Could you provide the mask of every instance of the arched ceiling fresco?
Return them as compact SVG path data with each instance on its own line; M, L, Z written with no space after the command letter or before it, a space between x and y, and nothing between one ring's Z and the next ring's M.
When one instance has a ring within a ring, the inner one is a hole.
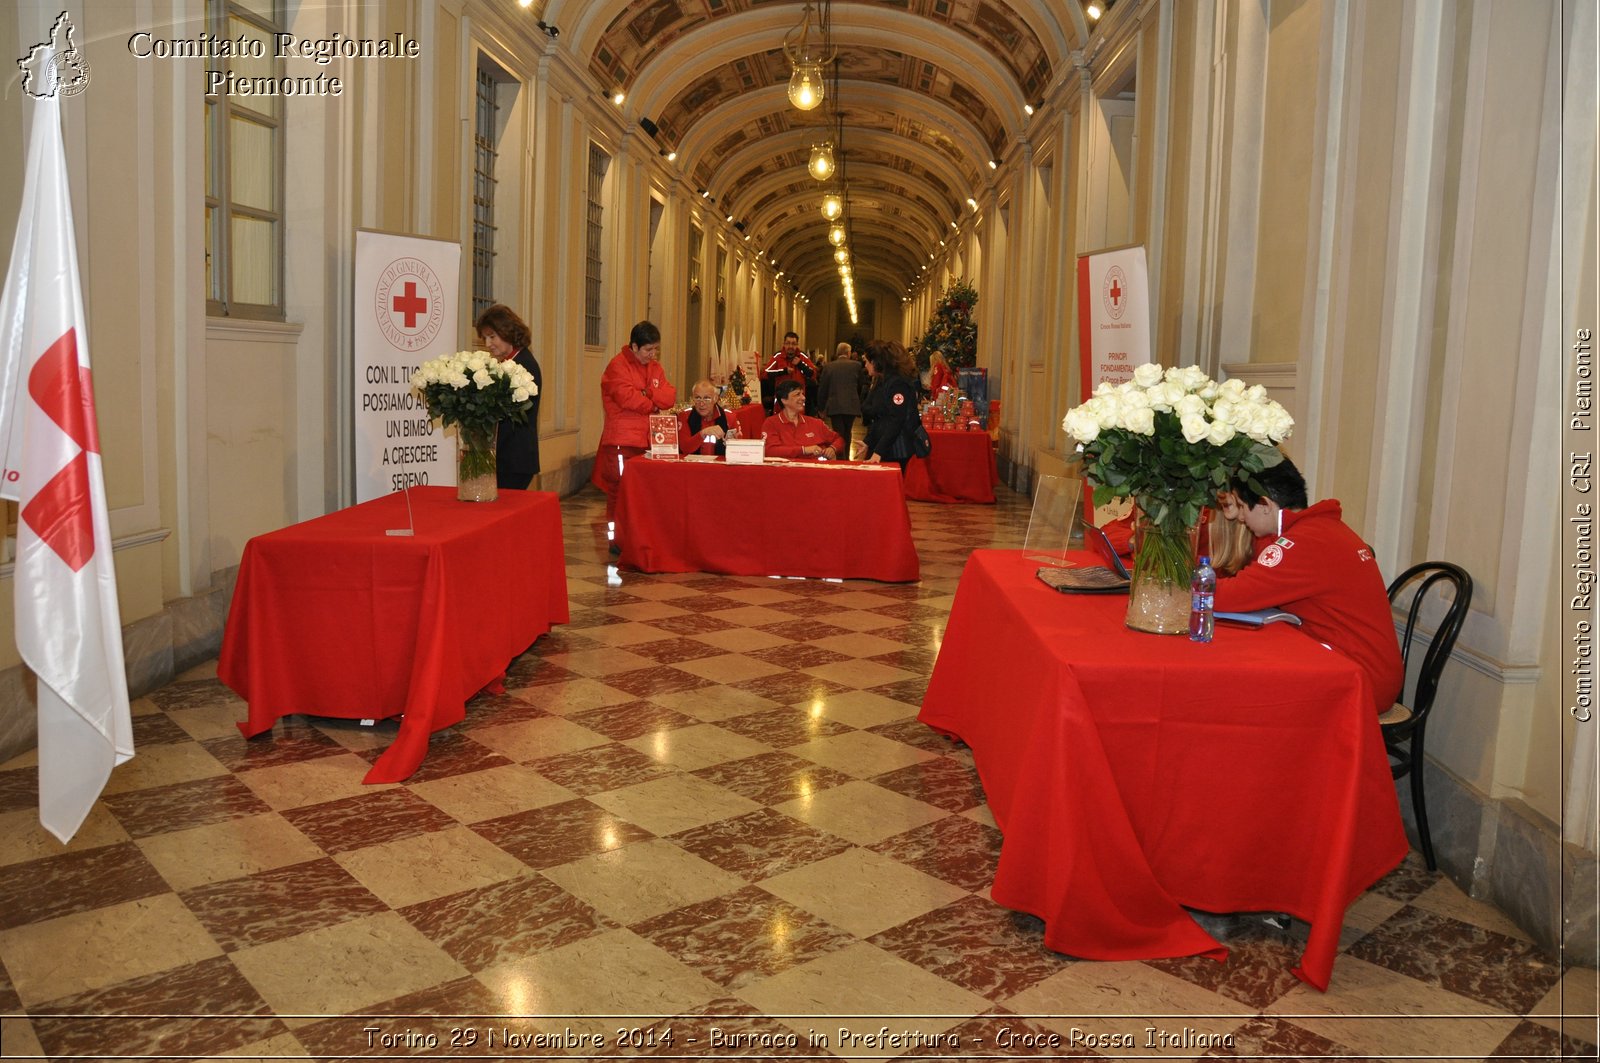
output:
M804 169L812 145L826 140L842 143L854 272L899 290L909 288L952 230L973 214L968 199L984 204L993 190L991 163L1028 132L1025 104L1038 104L1072 69L1071 53L1089 36L1078 0L836 0L812 5L827 14L838 63L829 73L829 97L821 108L805 113L790 105L785 90L791 72L782 41L801 22L803 0L547 0L540 16L561 29L560 46L571 48L594 79L596 92L623 91L623 116L650 129L662 152L673 151L685 184L705 194L703 208L742 223L747 242L808 297L836 281L836 268L818 207L823 189Z

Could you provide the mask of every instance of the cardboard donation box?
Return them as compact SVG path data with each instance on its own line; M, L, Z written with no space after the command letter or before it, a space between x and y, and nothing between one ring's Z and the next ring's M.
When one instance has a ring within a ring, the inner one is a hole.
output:
M764 459L764 439L735 439L726 441L726 462L730 464L762 464Z
M649 415L649 455L655 458L675 458L679 457L678 442L678 417L672 413L657 413Z

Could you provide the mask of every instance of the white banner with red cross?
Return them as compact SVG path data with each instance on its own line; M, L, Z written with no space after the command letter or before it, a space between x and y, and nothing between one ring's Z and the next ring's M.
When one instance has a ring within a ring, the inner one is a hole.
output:
M1078 257L1078 309L1080 340L1081 388L1079 402L1085 401L1102 380L1115 385L1131 379L1134 368L1151 361L1149 288L1144 246L1134 246L1083 254Z

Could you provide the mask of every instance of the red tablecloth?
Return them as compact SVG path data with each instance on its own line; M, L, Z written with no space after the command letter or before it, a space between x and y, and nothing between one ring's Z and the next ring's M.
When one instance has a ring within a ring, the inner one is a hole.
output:
M964 570L920 719L969 743L1004 841L992 894L997 903L1044 918L1047 947L1086 959L1128 959L1227 954L1181 907L1213 912L1284 911L1310 924L1310 936L1295 975L1321 990L1327 987L1346 908L1364 889L1396 865L1407 851L1396 795L1363 675L1354 663L1285 624L1254 630L1218 624L1213 644L1137 633L1123 627L1126 597L1057 594L1034 577L1038 564L1015 551L976 551Z
M906 470L905 487L907 499L947 503L977 502L991 503L995 502L994 487L999 481L991 439L986 432L951 430L929 430L932 447L927 459L912 458Z
M238 726L247 737L265 732L282 716L294 713L343 718L385 718L403 714L397 737L365 777L367 782L400 782L422 763L431 733L462 720L467 699L502 675L508 663L568 614L559 505L555 494L504 490L495 503L458 503L453 486L412 488L416 534L408 537L388 536L386 529L408 527L406 501L397 493L251 539L244 550L219 660L218 677L248 702L248 719Z
M642 458L629 463L622 478L615 515L622 546L621 564L648 572L702 571L744 575L779 575L827 578L862 578L890 582L917 580L919 569L898 467L837 462L733 465L722 462L664 461Z

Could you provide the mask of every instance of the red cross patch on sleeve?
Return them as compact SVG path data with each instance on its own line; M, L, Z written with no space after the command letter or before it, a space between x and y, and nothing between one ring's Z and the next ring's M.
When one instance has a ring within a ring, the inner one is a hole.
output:
M900 393L895 393L893 396L893 403L898 406L904 404L905 398L904 394Z

